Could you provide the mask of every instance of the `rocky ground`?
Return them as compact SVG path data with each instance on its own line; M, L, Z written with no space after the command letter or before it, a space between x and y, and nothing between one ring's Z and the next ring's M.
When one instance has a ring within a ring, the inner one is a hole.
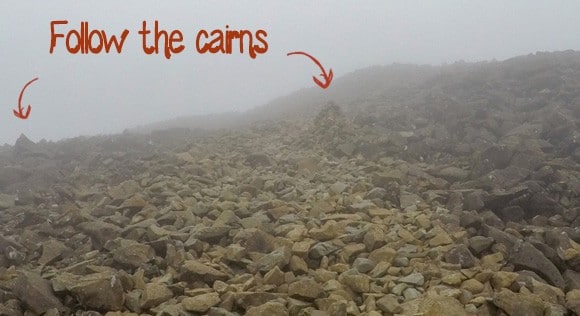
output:
M548 67L531 57L519 69L494 64L476 73L453 72L390 96L382 94L369 97L360 108L331 102L307 119L260 123L244 129L200 133L177 128L145 135L126 134L34 143L22 135L15 145L0 149L0 315L398 315L580 315L580 66L556 55Z

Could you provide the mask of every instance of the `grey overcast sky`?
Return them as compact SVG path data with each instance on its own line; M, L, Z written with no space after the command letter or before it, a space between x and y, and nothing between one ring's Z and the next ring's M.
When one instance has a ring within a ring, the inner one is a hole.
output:
M121 132L124 128L180 116L245 110L301 88L314 86L311 77L319 71L306 57L286 56L290 51L305 51L317 57L323 65L334 70L335 78L370 65L400 63L437 64L459 61L501 60L530 52L580 49L580 1L491 0L481 1L389 1L385 0L297 1L108 1L21 1L1 0L0 8L0 144L12 144L22 132L35 141L42 139L55 140L83 135ZM62 38L58 40L53 54L49 53L51 39L50 24L54 20L68 20L69 24L55 28L61 34L80 27L81 21L88 21L90 29L105 30L108 35L119 34L126 28L129 32L121 54L72 55L67 52ZM245 29L255 32L260 28L267 32L268 51L252 60L247 53L226 55L196 53L195 36L201 30L225 29L226 24L232 30ZM142 51L139 30L144 19L150 25L157 19L161 28L169 30L178 29L183 33L185 50L168 60L162 55L147 55ZM22 103L33 105L28 120L17 119L12 113L22 87L35 76L40 78L26 89Z

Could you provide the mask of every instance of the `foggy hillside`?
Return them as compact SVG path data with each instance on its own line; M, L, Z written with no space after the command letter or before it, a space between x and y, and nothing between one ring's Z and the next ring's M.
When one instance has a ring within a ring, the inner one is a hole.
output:
M450 65L436 66L425 65L421 66L396 64L387 66L375 66L359 70L334 79L331 86L324 91L316 87L301 90L245 112L183 117L133 128L129 131L148 132L158 129L175 128L202 129L214 129L245 126L254 122L273 119L308 118L318 111L325 102L333 101L351 114L364 114L376 107L424 106L429 102L426 98L441 96L460 102L472 110L486 111L499 109L506 110L517 110L522 106L528 111L534 108L526 106L532 100L524 100L535 96L545 101L533 100L532 102L546 102L555 96L537 89L574 89L575 80L580 62L580 53L573 51L553 53L539 53L516 57L503 61L490 61L475 63L458 62ZM563 102L571 107L574 95L566 96L559 94L557 102ZM564 82L560 75L566 76L568 82ZM560 87L565 83L569 87Z
M0 315L16 315L352 315L580 315L580 52L536 53L501 61L430 66L400 65L370 67L336 78L329 90L305 89L244 113L178 119L129 130L121 134L74 138L55 142L33 142L22 134L14 145L0 147Z

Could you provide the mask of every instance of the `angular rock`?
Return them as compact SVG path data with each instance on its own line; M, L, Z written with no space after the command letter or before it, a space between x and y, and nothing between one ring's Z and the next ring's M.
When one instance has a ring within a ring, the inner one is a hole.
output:
M93 221L89 222L84 222L79 224L78 228L86 234L91 237L95 249L99 249L109 240L115 239L119 236L121 232L121 228L113 224L107 223L100 221Z
M472 254L478 255L482 253L484 251L490 248L493 243L494 243L494 239L490 237L480 236L474 236L468 239L469 246L469 249L474 253Z
M399 303L397 297L391 294L388 294L377 300L376 303L377 306L382 312L392 314L397 314L401 312L402 308Z
M228 279L228 274L225 273L207 265L196 260L188 260L183 263L181 269L182 275L182 279L192 281L202 280L205 282L212 283L217 280L224 281Z
M320 242L311 247L311 248L309 252L309 257L313 259L319 259L332 253L338 250L339 248L331 242Z
M339 279L342 283L349 287L353 292L358 293L366 293L370 291L370 279L367 275L359 274L348 274L342 276Z
M248 266L248 270L252 272L258 272L256 271L266 272L271 270L275 267L282 268L287 265L290 261L291 256L291 249L284 247L275 250L268 254L263 256L258 260L252 263Z
M322 293L322 287L315 281L308 278L304 278L289 284L288 290L288 294L292 297L300 299L303 299L311 301L319 297Z
M459 264L463 268L471 268L475 266L477 260L472 254L469 250L464 244L460 244L447 252L444 257L446 262L454 264Z
M122 310L125 302L125 294L119 278L115 275L108 273L96 273L80 277L78 279L75 284L68 289L73 296L77 298L82 305L88 308L98 310L107 310L111 311Z
M169 300L169 299L173 297L173 293L165 284L159 283L147 283L144 289L140 299L140 306L143 310L147 310Z
M565 288L565 283L563 278L556 266L541 252L528 242L523 242L512 250L508 260L517 267L519 267L536 272L543 277L554 286L561 288Z
M210 308L219 304L221 300L218 294L214 292L198 295L194 297L190 297L184 298L181 302L182 307L187 311L195 312L199 313L203 313L207 312Z
M38 261L39 264L44 265L49 264L61 258L65 254L72 252L72 250L63 243L55 239L50 238L49 241L42 243L42 254Z
M529 294L515 293L505 288L494 295L493 304L503 310L509 315L543 316L544 312L545 306L539 297Z
M425 282L425 279L422 273L412 273L412 274L399 278L398 281L404 283L418 286L422 286Z
M244 315L249 316L260 316L264 315L279 316L284 316L288 315L288 311L284 305L280 303L276 302L269 302L258 306L249 308Z
M136 243L129 243L128 245L119 247L113 251L113 259L118 263L122 265L129 266L133 268L137 268L152 260L155 256L155 251L151 246L134 242Z
M42 314L53 309L64 311L65 307L55 295L52 290L50 283L35 273L31 272L21 272L16 279L12 290L14 294L20 301L24 303L27 308L37 314Z

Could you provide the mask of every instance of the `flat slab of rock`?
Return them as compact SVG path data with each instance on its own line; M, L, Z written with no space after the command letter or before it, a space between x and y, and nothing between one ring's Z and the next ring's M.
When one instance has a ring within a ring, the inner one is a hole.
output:
M519 246L514 248L511 253L508 260L517 267L522 267L525 269L533 271L537 273L553 285L560 288L565 288L565 282L557 267L540 251L528 242L524 242Z
M194 260L188 260L183 263L182 269L182 278L185 280L197 281L198 280L203 280L204 282L213 283L214 281L221 280L223 281L228 279L228 275L225 273L207 265L198 261Z
M74 285L69 288L69 290L73 296L77 298L81 304L90 309L115 311L124 309L125 295L124 290L118 277L109 273L96 273L80 277Z
M183 299L181 303L183 308L187 311L190 311L199 313L203 313L207 311L212 307L215 306L221 302L221 300L218 293L212 292L210 293L203 294L193 297L188 297Z

